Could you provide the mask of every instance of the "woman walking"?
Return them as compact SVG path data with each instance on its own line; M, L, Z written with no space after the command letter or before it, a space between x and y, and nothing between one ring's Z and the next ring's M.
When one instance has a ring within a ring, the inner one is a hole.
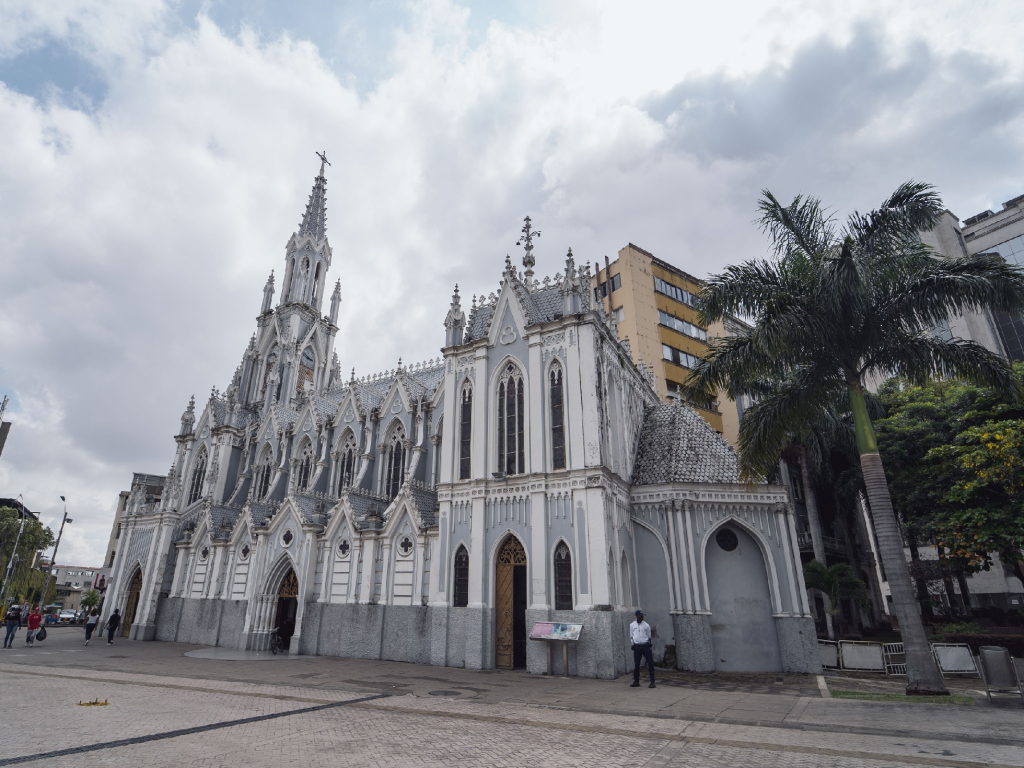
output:
M98 624L99 618L99 614L98 609L93 608L85 621L85 645L88 646L90 639Z
M119 609L115 608L112 614L109 618L106 624L108 645L112 645L114 635L120 625L121 617L119 613Z

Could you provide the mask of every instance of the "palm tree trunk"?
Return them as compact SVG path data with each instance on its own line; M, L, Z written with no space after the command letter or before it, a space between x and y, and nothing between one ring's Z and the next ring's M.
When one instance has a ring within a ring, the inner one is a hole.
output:
M883 560L905 650L908 675L907 693L915 695L949 695L934 660L920 616L903 547L903 541L893 509L885 474L867 409L862 386L858 381L851 381L848 386L855 425L857 443L865 485L874 520L880 553Z
M799 451L802 483L814 558L824 566L828 566L824 547L815 489L813 484L806 447L800 444ZM828 636L831 641L836 639L834 616L831 611L831 601L827 593L822 592L822 596Z

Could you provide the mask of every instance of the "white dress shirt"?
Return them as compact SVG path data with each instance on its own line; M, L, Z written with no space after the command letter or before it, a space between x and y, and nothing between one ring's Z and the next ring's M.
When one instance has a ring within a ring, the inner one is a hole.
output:
M635 621L630 624L629 630L632 644L642 645L650 642L652 634L650 625L645 621Z

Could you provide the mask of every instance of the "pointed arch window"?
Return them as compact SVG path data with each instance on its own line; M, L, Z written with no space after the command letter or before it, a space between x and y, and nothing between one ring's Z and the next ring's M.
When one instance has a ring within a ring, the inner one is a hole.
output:
M311 347L307 346L301 356L296 384L296 393L301 394L304 390L304 386L307 381L312 384L316 364L315 357Z
M354 478L355 456L355 442L354 437L350 434L345 441L340 454L339 465L339 493L346 488L351 486Z
M320 286L322 270L322 263L318 262L316 267L313 284L311 302L312 306L317 306L320 298Z
M390 499L396 497L402 485L405 463L405 433L403 428L399 426L394 431L387 444L384 455L385 463L385 491Z
M306 442L300 455L296 488L299 489L307 489L312 475L314 460L312 443Z
M468 603L469 569L469 557L465 546L460 546L455 555L454 567L453 590L453 607L466 607Z
M564 393L562 369L560 365L554 365L550 371L550 398L551 422L552 468L556 470L565 469L566 465L565 446L564 411Z
M460 407L460 431L459 442L460 448L459 471L459 479L469 479L471 475L471 448L472 426L472 389L466 385L462 392Z
M263 397L266 393L269 378L277 363L277 356L276 347L274 347L267 356L265 364L259 392L260 397Z
M207 461L208 455L205 446L201 448L193 466L188 496L188 506L195 502L201 497L207 466Z
M264 453L259 464L256 475L256 498L260 500L265 499L269 493L271 480L273 473L273 456L272 451L268 449Z
M502 374L498 388L497 436L498 470L507 475L523 474L525 470L524 410L524 381L521 373L515 364L509 362Z
M573 597L571 555L568 547L563 540L556 548L554 556L555 604L555 610L573 610Z

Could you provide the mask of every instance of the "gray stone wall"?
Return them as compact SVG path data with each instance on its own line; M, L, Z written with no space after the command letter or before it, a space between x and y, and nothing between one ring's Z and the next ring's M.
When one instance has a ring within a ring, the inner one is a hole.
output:
M798 617L776 617L775 619L783 671L798 673L820 674L822 670L818 651L816 630L813 619Z
M229 601L188 598L164 598L158 603L155 639L163 641L234 648L242 648L242 631L248 600Z
M711 617L705 614L673 614L673 620L675 629L677 668L681 670L699 672L715 671L715 664L711 630Z

